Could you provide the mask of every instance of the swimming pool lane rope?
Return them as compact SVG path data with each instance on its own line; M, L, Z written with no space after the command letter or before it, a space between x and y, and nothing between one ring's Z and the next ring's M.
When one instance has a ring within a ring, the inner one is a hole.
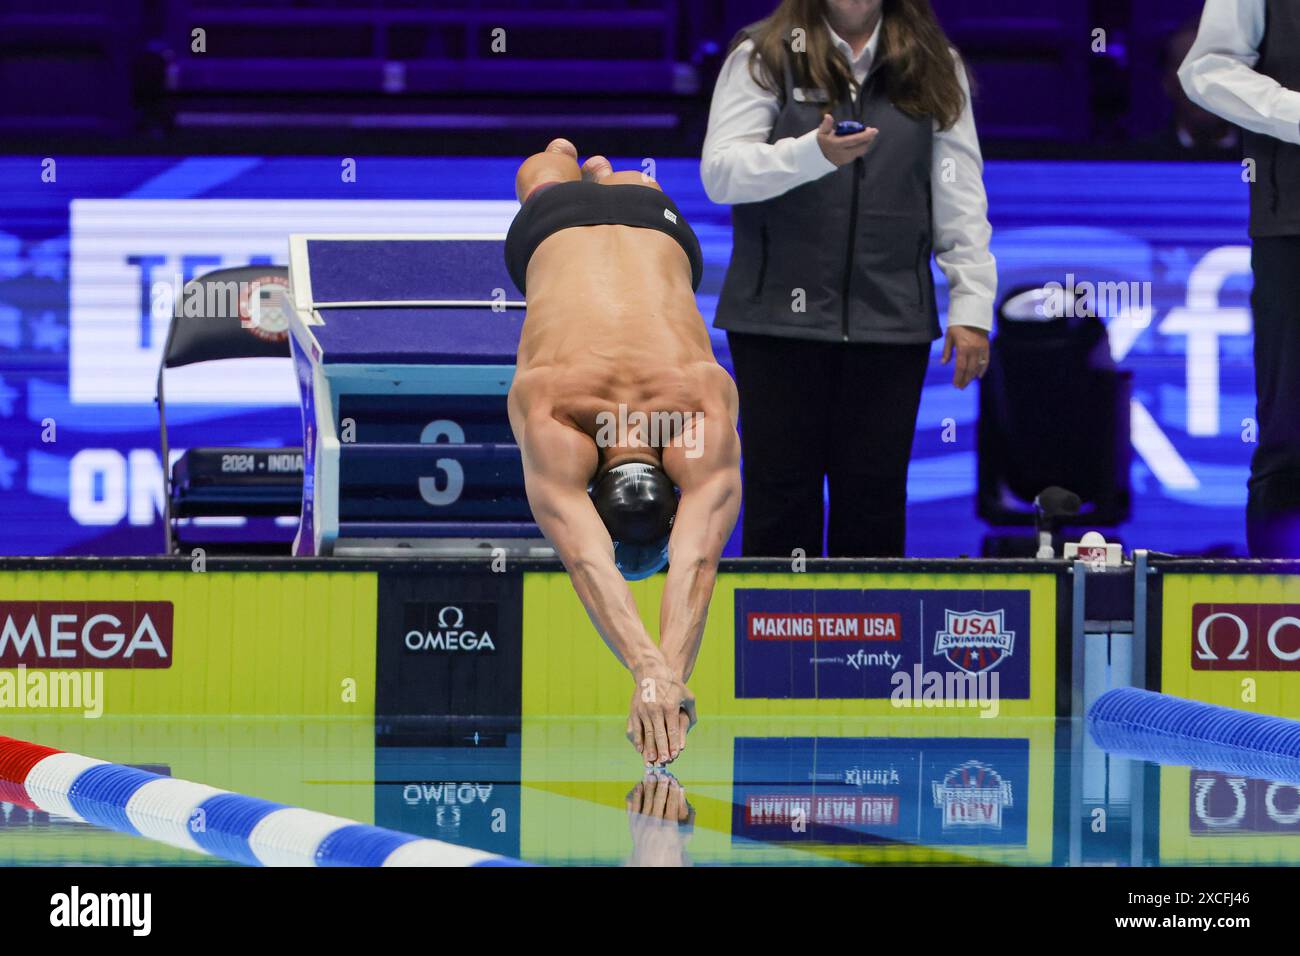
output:
M0 735L0 800L248 865L263 866L499 866L522 865L514 859L233 792L19 740Z

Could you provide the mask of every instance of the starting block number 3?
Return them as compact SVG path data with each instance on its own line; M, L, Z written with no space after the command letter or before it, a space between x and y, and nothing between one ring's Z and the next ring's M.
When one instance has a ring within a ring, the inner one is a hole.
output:
M464 490L465 478L462 464L451 458L437 458L434 465L441 471L441 476L419 478L419 491L423 500L431 506L448 506L458 501ZM436 420L425 426L420 437L421 444L447 443L461 445L465 442L463 427L450 420ZM439 477L445 477L445 487L439 488Z

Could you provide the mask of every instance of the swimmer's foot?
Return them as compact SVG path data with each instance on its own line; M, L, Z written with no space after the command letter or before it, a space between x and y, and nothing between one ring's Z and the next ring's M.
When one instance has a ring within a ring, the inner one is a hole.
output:
M578 153L575 146L569 140L562 138L555 138L547 146L545 151L558 153L569 156L576 161Z
M614 173L609 159L599 155L588 158L582 165L581 172L584 181L599 182Z

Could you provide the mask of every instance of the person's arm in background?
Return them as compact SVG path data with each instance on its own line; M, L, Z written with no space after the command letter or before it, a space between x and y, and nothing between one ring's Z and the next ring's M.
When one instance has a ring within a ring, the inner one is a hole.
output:
M949 304L943 356L944 363L955 357L954 383L961 389L986 370L997 280L996 263L990 251L991 227L987 216L988 206L982 177L983 163L973 115L970 90L964 67L954 53L954 62L966 102L957 122L947 130L936 130L932 152L931 191L935 260L949 282Z
M777 97L755 81L749 70L749 56L754 44L748 39L734 49L722 66L713 94L701 162L701 178L707 195L715 203L730 205L757 202L776 197L796 187L819 178L863 153L877 134L872 130L846 137L831 138L828 123L797 137L783 138L774 143L767 143L780 109ZM836 161L827 158L826 149L834 149Z
M1300 91L1289 90L1271 78L1258 73L1253 68L1259 57L1258 48L1265 30L1265 0L1206 0L1196 40L1177 73L1182 87L1192 101L1207 110L1246 129L1300 145Z

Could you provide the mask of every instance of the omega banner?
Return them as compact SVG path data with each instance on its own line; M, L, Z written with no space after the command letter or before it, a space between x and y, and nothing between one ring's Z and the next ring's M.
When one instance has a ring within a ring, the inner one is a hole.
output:
M89 717L128 715L291 715L372 716L374 706L377 575L363 572L193 571L43 571L0 571L0 715L15 719L25 714L74 713Z
M1300 577L1279 575L1178 573L1175 565L1156 576L1161 588L1161 689L1166 693L1241 709L1290 717L1300 717Z
M376 715L382 718L419 717L518 716L520 712L522 646L521 575L476 572L440 573L394 571L381 574L378 626Z
M1168 766L1160 768L1159 809L1159 860L1162 865L1250 864L1260 865L1294 865L1300 858L1300 784L1248 778L1238 774Z
M86 715L311 715L380 717L381 729L405 719L626 714L631 678L601 642L565 574L547 571L498 574L430 562L369 567L348 563L329 570L285 570L283 565L241 562L230 569L123 569L0 570L0 713L78 711ZM968 572L855 574L728 572L720 575L692 685L714 715L1050 717L1059 709L1057 640L1069 611L1055 573L986 573L974 563ZM1300 636L1289 634L1285 619L1254 616L1260 647L1278 646L1281 668ZM657 635L663 575L632 586L649 633ZM1210 646L1233 664L1237 646L1219 635L1216 618ZM467 731L477 747L496 742L487 723Z
M426 565L420 571L278 570L0 571L0 716L65 712L91 717L122 715L234 715L428 717L487 715L517 718L520 711L521 655L520 574L430 572Z
M1058 712L1058 675L1057 634L1064 634L1062 597L1069 597L1053 573L987 573L977 562L949 573L846 573L724 572L718 577L691 686L710 713L731 716L816 716L1051 717ZM530 572L523 581L523 715L626 714L633 683L625 670L601 645L566 575ZM631 586L648 633L658 635L663 581L661 574Z

